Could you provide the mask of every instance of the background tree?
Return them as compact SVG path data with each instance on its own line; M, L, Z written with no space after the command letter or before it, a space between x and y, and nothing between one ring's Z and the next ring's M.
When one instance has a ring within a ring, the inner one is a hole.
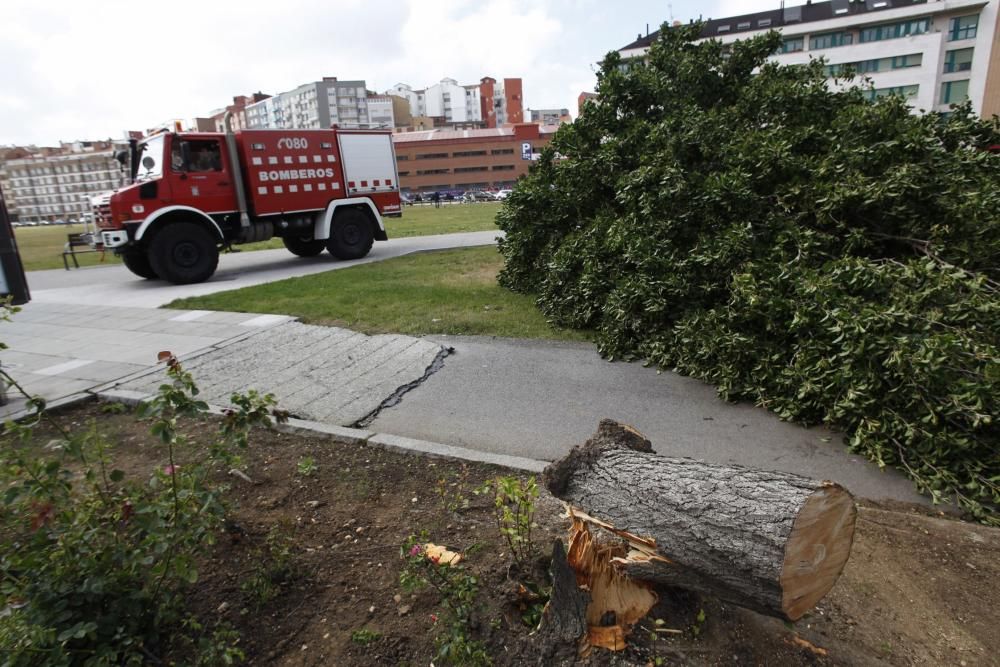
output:
M640 358L712 382L727 400L752 400L787 419L809 424L824 423L846 431L850 447L882 465L898 466L937 501L953 498L979 519L1000 524L1000 297L1000 156L984 149L1000 141L1000 120L978 120L967 103L948 114L912 114L902 97L871 98L848 78L828 84L821 62L783 67L767 60L781 44L778 32L724 46L716 41L697 42L700 25L661 30L643 63L608 54L598 74L598 103L589 103L578 121L560 129L532 172L521 181L499 215L505 264L499 282L512 290L537 294L539 308L557 325L596 329L601 352L610 358Z

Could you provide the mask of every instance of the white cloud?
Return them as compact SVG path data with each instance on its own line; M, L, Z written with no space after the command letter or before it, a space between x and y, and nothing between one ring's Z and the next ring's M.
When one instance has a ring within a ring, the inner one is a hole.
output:
M523 78L526 107L567 107L574 112L577 93L594 88L593 66L608 51L624 45L649 22L653 28L668 17L659 0L638 0L619 6L600 0L404 0L283 0L274 3L249 0L172 0L168 3L143 4L128 0L3 0L0 47L0 144L117 137L126 129L143 129L172 118L190 118L224 106L233 96L260 90L274 94L325 76L366 80L371 89L384 91L399 81L422 87L451 76L463 84L475 83L483 76ZM673 11L679 16L699 10L693 0L677 0Z

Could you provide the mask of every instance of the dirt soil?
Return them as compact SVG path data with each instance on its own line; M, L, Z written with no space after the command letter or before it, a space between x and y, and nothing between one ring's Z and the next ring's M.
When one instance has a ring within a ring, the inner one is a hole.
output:
M401 546L408 536L426 529L432 541L465 554L467 568L480 578L478 623L470 635L484 641L496 665L548 664L526 625L508 550L494 523L489 499L471 492L484 481L511 471L486 466L394 453L369 445L349 445L324 437L256 431L243 469L252 482L233 477L230 498L233 508L229 535L221 538L189 600L193 610L206 621L227 621L237 629L251 665L430 665L435 657L435 638L445 632L439 621L441 602L430 589L409 593L400 587ZM665 593L647 621L634 631L630 648L616 654L596 649L581 665L1000 665L1000 636L997 612L1000 604L1000 530L954 520L913 506L882 506L862 501L853 552L841 579L816 609L794 625L681 591ZM128 414L108 414L90 403L60 415L77 424L94 417L118 444L115 465L130 474L145 475L164 459L145 424ZM561 506L542 489L534 538L542 573L553 540L566 532ZM249 584L262 570L258 559L267 552L279 567L264 583ZM215 430L211 422L189 422L184 428L194 437ZM288 551L286 560L267 547L269 537Z

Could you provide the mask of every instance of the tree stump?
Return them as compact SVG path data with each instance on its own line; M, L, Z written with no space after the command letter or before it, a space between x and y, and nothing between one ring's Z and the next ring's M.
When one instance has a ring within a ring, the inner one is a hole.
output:
M615 570L627 580L687 588L784 620L795 621L813 607L834 585L848 559L852 545L856 511L852 496L840 485L794 475L655 455L648 439L634 429L610 420L602 420L594 437L545 469L543 480L550 493L568 503L575 534L579 533L578 521L611 532L627 542L625 553L611 560ZM589 619L602 611L589 610Z

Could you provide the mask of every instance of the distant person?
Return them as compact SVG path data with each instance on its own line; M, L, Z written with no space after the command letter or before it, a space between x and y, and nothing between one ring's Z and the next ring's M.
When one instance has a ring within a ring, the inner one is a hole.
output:
M431 197L432 202L433 201L435 208L439 208L441 205L441 197L439 192L434 192Z

